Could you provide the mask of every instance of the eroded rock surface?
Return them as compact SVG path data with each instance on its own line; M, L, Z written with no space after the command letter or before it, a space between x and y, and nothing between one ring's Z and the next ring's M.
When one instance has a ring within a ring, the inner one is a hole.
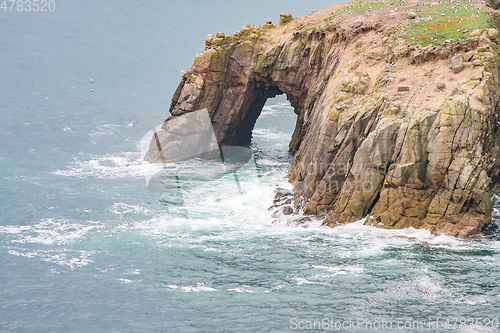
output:
M438 45L422 46L404 39L396 33L400 24L417 24L427 18L419 13L419 6L433 6L438 4L413 1L359 13L349 13L349 4L318 11L297 19L282 14L280 23L275 26L269 22L257 28L252 25L244 26L239 33L229 36L219 33L207 37L205 51L196 58L193 65L184 75L173 97L169 117L163 126L168 130L170 121L191 112L207 108L218 144L224 146L250 144L253 127L267 99L285 93L297 115L297 124L290 143L290 152L293 156L288 176L295 189L293 208L289 205L286 214L299 211L324 217L324 224L332 226L355 221L368 216L366 223L380 228L424 228L436 234L443 233L464 237L477 233L491 220L491 196L499 190L500 161L499 62L496 40L499 33L490 26L477 31L463 31L467 38L446 41ZM488 11L495 17L496 12L479 3L473 9ZM158 163L159 158L151 151L147 160Z

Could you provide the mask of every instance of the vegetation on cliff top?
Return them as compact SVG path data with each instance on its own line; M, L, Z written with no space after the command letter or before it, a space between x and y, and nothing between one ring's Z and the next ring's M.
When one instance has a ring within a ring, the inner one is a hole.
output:
M389 20L399 14L404 13L403 19L397 21L396 35L409 44L419 44L423 46L434 45L440 45L448 40L460 40L467 39L472 31L492 27L489 10L481 0L449 1L438 0L434 2L422 0L409 1L403 0L389 1L374 1L354 0L342 9L334 13L324 20L327 26L334 24L336 17L348 15L362 15L359 17L365 17L373 15L387 15Z
M391 28L386 31L386 35L397 37L407 45L436 46L445 44L449 42L467 40L471 38L471 33L477 30L482 30L490 28L497 28L493 16L493 10L480 0L438 0L434 2L426 0L354 0L342 6L334 7L332 12L318 20L313 15L312 20L307 14L300 23L305 31L320 31L331 27L344 25L346 21L366 21L377 17L391 23ZM223 40L232 40L243 37L247 39L260 37L263 30L276 27L269 21L260 27L256 27L248 24L235 34L230 36L223 36L213 35L207 42L206 47L217 45ZM281 13L278 26L291 23L293 19L290 14ZM318 12L311 12L311 16Z
M467 39L472 30L490 28L489 18L489 14L485 9L474 6L480 1L462 2L457 2L434 5L430 3L421 2L421 5L414 11L418 15L415 24L413 19L399 25L399 35L411 44L432 45L439 45L448 40L456 39L454 40Z

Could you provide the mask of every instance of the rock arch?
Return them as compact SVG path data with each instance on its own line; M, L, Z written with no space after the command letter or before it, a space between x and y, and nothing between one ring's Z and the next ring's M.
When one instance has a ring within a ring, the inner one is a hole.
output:
M252 129L267 99L282 93L286 95L297 115L297 124L289 145L293 158L289 171L289 178L295 189L295 207L307 213L325 217L325 224L331 226L356 221L368 215L367 223L381 228L424 228L436 233L466 236L479 232L491 219L491 197L499 188L500 155L499 100L498 55L493 54L484 60L494 64L484 72L471 64L460 68L464 73L449 69L447 64L455 52L467 58L469 53L495 42L483 36L471 41L451 43L446 47L429 50L405 44L390 31L401 20L409 19L402 10L390 17L367 14L356 20L347 15L329 16L334 8L275 26L269 23L260 27L246 26L230 37L220 33L206 37L206 50L196 57L193 65L184 75L172 99L169 116L165 124L188 113L206 108L219 146L246 145L250 143ZM429 75L446 84L430 85ZM331 22L325 27L318 28L314 22Z
M218 142L223 145L249 145L253 127L267 99L282 94L286 95L298 117L296 129L290 144L290 152L297 152L303 134L302 127L306 110L313 106L314 102L311 98L311 89L319 89L313 86L321 68L316 58L321 56L317 48L323 49L325 34L321 33L307 34L306 37L296 34L293 39L287 43L278 43L262 44L257 37L257 30L240 37L238 41L224 42L216 46L209 44L206 51L197 57L192 68L186 72L173 97L170 112L174 117L198 109L207 108L210 114ZM259 35L263 33L267 29L262 29ZM311 56L311 52L317 53Z

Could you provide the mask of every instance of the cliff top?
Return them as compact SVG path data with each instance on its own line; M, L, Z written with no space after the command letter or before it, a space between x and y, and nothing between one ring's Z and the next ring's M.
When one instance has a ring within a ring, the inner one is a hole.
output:
M419 0L371 1L355 0L311 13L295 19L289 14L282 13L276 26L270 20L259 27L245 24L239 32L229 36L219 33L207 36L205 52L196 58L193 68L195 72L202 72L206 62L238 44L259 41L259 54L273 53L275 48L290 40L300 39L302 44L307 44L312 33L330 35L338 33L341 39L355 36L354 43L347 45L336 76L342 78L342 86L333 86L330 92L333 97L339 89L348 94L336 97L331 116L337 118L338 109L344 109L345 104L364 102L371 93L384 87L384 93L394 100L395 109L410 102L398 93L412 90L411 103L440 106L442 101L465 91L463 85L481 76L483 70L487 71L496 66L497 43L492 43L498 36L496 10L489 7L484 1L476 0L460 1L440 0L436 2ZM357 84L359 76L379 78L366 84ZM256 68L267 66L270 58L261 56ZM319 49L312 47L310 58L314 59ZM409 59L409 62L395 62L399 58ZM420 87L417 96L413 94L414 87ZM495 0L491 0L489 5L496 8ZM453 57L459 54L460 58L453 62ZM427 62L432 59L444 61ZM392 64L382 72L387 64ZM198 63L199 58L206 60ZM210 53L209 58L204 53Z
M304 19L308 25L307 29L320 30L334 26L349 27L364 22L389 28L384 33L388 36L396 36L408 44L427 46L432 45L436 46L454 40L467 40L475 29L483 29L491 27L489 20L491 9L482 1L477 0L461 1L425 1L421 0L401 1L365 1L357 0L321 11L312 13Z
M477 30L495 27L491 22L490 14L494 11L483 1L478 0L458 1L446 1L440 0L436 2L422 0L370 1L356 0L317 11L296 19L292 18L290 14L281 14L279 22L274 26L271 20L256 29L253 25L247 25L235 34L227 37L237 38L251 31L263 33L272 39L281 40L294 31L325 31L333 28L356 29L362 25L369 26L375 26L384 31L384 36L396 38L399 44L430 46L444 45L453 41L466 41L477 36Z

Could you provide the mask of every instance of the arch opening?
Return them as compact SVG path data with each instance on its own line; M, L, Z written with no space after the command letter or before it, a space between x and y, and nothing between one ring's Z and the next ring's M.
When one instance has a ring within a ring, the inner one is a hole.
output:
M212 116L212 122L217 140L220 146L249 146L252 142L252 133L265 108L273 107L277 105L280 107L286 107L289 116L293 117L293 128L288 138L288 150L292 155L298 150L301 139L301 113L298 103L294 103L295 97L291 96L273 84L269 84L264 81L255 81L251 87L244 92L231 92L231 88L224 93L224 98ZM233 105L224 105L225 97L230 96L236 100ZM239 94L239 97L234 98L234 94ZM287 126L289 127L289 119L287 119Z
M275 156L279 159L285 159L289 160L289 146L296 124L297 117L292 106L283 93L275 97L267 99L261 110L252 130L252 138L251 145L264 152L262 153Z

